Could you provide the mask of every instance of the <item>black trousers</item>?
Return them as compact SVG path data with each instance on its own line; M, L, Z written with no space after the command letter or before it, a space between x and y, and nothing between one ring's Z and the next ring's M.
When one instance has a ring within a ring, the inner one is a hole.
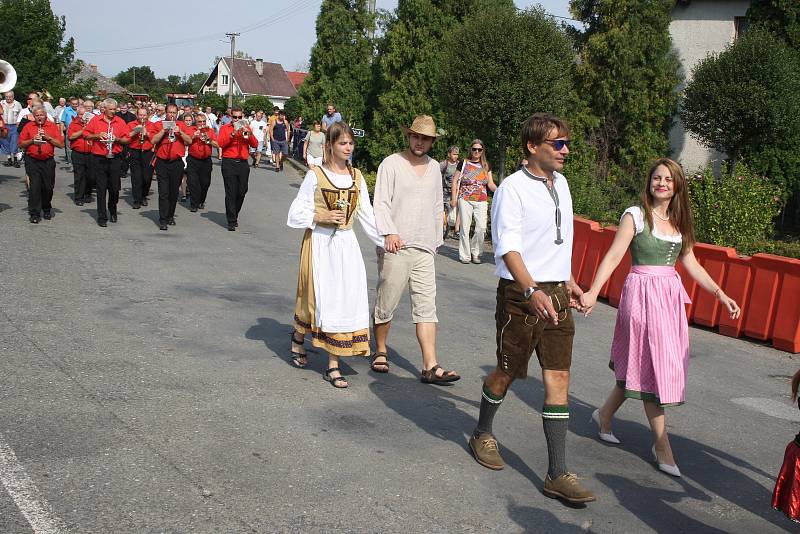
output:
M182 159L168 160L157 158L155 169L158 185L159 211L159 223L166 224L169 220L174 218L181 180L184 168Z
M133 202L141 204L143 198L146 197L150 190L153 172L152 162L153 154L153 150L143 151L145 150L130 149L129 159L131 175L131 191Z
M89 153L82 153L72 149L72 162L74 178L74 200L82 200L88 195L90 183L93 182L93 177L91 176L89 164L93 155Z
M211 158L199 159L187 155L187 167L186 171L187 177L187 181L192 207L197 208L200 204L204 204L206 200L208 190L211 182L212 164Z
M121 184L121 160L118 155L113 158L109 158L93 154L91 164L94 172L97 197L97 218L98 222L106 222L108 219L108 214L116 214ZM107 204L108 212L106 209Z
M238 216L248 189L249 177L250 169L248 160L242 160L230 158L223 158L222 163L222 174L224 183L225 195L226 217L229 225L235 224L238 220Z
M129 162L130 151L131 152L127 146L123 146L121 154L120 153L121 159L121 176L126 174L128 172L130 163Z
M41 212L50 213L52 209L51 204L55 182L55 161L53 157L43 160L38 160L26 155L26 170L30 180L30 186L28 200L28 210L30 215L35 216L39 216Z

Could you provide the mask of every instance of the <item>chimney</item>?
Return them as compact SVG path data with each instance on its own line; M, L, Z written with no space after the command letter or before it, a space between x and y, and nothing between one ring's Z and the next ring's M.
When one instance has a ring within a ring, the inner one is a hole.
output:
M263 76L263 59L259 58L258 57L255 61L255 67L256 71L259 76Z
M90 69L94 72L98 72L97 71L98 68L96 64L91 64L89 65Z

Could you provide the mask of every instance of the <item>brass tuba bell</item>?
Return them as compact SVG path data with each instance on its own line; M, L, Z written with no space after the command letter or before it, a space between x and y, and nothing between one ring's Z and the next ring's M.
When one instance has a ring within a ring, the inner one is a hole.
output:
M0 93L6 92L13 89L17 80L17 75L15 70L11 64L6 61L0 59Z

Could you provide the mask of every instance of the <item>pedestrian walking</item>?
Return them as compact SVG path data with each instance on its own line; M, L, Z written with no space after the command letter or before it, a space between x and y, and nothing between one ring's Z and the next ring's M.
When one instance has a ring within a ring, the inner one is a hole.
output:
M291 130L287 119L282 109L278 117L269 128L269 137L271 141L272 151L275 158L275 172L279 172L283 170L283 161L288 155L288 148L291 134Z
M16 167L20 167L20 161L17 157L18 149L18 135L19 133L17 125L19 117L22 111L22 106L15 98L14 91L7 91L4 95L4 99L0 104L2 107L2 118L8 133L6 137L0 140L0 151L7 156L7 161L2 164L8 167L12 166Z
M324 160L324 153L323 149L326 141L326 134L321 131L321 122L315 121L313 125L313 130L306 135L303 147L303 158L306 162L309 168L313 170L314 168L323 164Z
M410 127L400 127L407 138L408 148L403 152L392 154L383 160L378 169L375 188L374 205L377 229L385 241L383 249L378 253L378 282L374 316L374 328L376 351L372 359L372 370L383 373L389 372L387 340L394 312L405 289L409 290L417 338L422 354L421 382L439 384L459 380L460 376L454 371L446 370L439 365L436 352L436 334L437 326L436 303L435 256L437 249L443 243L441 225L443 214L443 201L439 163L427 155L438 135L434 121L429 115L417 116Z
M369 352L369 310L366 272L361 250L352 227L356 217L369 238L379 247L385 242L378 233L366 183L360 171L351 166L349 158L353 151L355 138L351 129L341 122L330 129L326 146L325 163L308 171L297 195L290 208L287 223L289 227L305 229L301 249L291 354L293 364L302 369L308 363L303 345L305 335L310 334L312 345L328 352L328 363L324 378L337 388L346 388L348 383L339 370L339 358L351 356L367 356Z
M231 111L232 122L222 126L219 131L218 142L222 152L222 173L225 191L225 199L227 226L228 231L235 231L238 226L238 218L248 189L250 168L248 163L249 147L258 147L258 142L250 129L243 121L243 112L241 107L234 107Z
M28 209L31 223L38 224L42 215L47 221L53 217L52 200L55 183L55 171L54 148L63 148L64 140L59 127L54 122L48 121L46 111L43 106L37 105L33 109L33 121L29 122L22 130L19 137L19 147L25 151L26 159L26 172L29 176Z
M250 150L253 160L251 165L255 168L259 167L264 149L265 141L268 141L268 132L269 126L263 111L258 110L253 121L249 125L258 143L257 147Z
M645 179L640 198L641 205L629 207L623 214L614 241L602 261L590 289L580 299L589 314L602 288L627 252L631 252L632 268L625 281L621 297L611 349L611 366L617 382L603 406L592 414L592 418L599 427L599 439L612 443L620 443L611 429L612 418L627 397L642 400L653 436L652 456L661 471L679 478L680 474L667 434L664 407L683 405L689 360L688 325L685 306L690 301L674 265L679 259L686 272L705 290L715 295L731 318L737 318L741 312L736 302L727 295L698 262L693 252L695 239L686 178L680 165L669 159L663 158L656 161Z
M453 227L454 234L457 235L460 219L457 212L457 205L452 203L452 190L453 178L457 170L459 162L459 148L456 146L451 146L448 150L446 159L440 162L440 171L442 175L442 182L444 205L443 237L448 238L449 228Z
M526 377L530 356L535 350L541 367L544 392L542 419L548 454L548 468L542 492L547 496L576 504L594 501L595 495L581 485L576 475L568 471L566 463L566 439L569 420L568 398L574 327L571 308L579 306L578 300L582 293L571 273L573 230L572 202L566 177L560 173L569 152L569 129L563 121L550 114L536 113L522 127L522 145L529 165L507 177L497 189L492 206L492 234L496 266L495 274L499 277L496 312L497 365L483 383L479 421L468 443L477 462L496 471L505 467L491 424L513 380ZM466 232L467 223L463 221L462 232Z
M451 192L451 205L457 206L461 227L461 231L459 235L459 260L465 264L474 263L480 265L487 225L488 207L488 192L497 190L490 167L486 158L485 145L480 139L474 139L471 144L469 156L458 164L453 179L453 184ZM475 227L471 240L470 233L474 217Z

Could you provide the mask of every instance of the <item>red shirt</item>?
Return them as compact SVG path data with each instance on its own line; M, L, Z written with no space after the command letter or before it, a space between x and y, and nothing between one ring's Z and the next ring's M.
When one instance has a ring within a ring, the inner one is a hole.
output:
M91 150L92 141L87 140L81 135L76 139L70 141L70 148L80 153L88 154ZM85 125L77 118L73 118L67 130L67 136L69 137L78 132L83 130Z
M212 152L212 146L202 141L200 137L194 138L189 148L188 154L194 158L199 159L206 159L210 157ZM212 128L204 127L204 131L210 142L211 141L216 141L217 137ZM191 132L189 135L194 136L194 134L198 129L194 127L190 127Z
M25 154L39 160L45 160L54 157L54 147L49 141L42 144L31 143L25 150ZM18 140L21 141L29 140L35 138L38 132L38 126L33 120L24 126ZM58 126L54 123L46 121L42 128L45 134L63 142L63 137Z
M182 138L176 133L174 142L169 142L168 135L166 132L156 147L156 157L161 159L170 161L182 158L186 152L186 147ZM175 121L178 129L188 135L191 135L186 124L182 121ZM151 123L153 127L152 136L163 130L163 122Z
M229 123L220 128L218 141L221 149L223 158L234 158L243 160L247 160L249 156L249 147L258 148L258 142L252 132L246 140L242 135L241 130L235 133L234 137L230 137L234 130L233 124Z
M107 133L110 127L114 138L123 138L128 136L128 127L124 120L120 117L115 115L110 121L103 115L96 115L84 128L84 138L92 134ZM99 139L95 139L91 144L91 153L95 155L106 156L108 149L108 144ZM112 144L112 151L114 155L120 154L123 150L123 146L115 140Z
M145 125L144 124L147 134L143 143L140 143L140 133L131 132L132 129L140 125L137 119L126 124L129 128L131 143L128 145L131 150L140 150L148 151L153 149L153 145L150 140L156 131L154 123L151 123L146 120Z

